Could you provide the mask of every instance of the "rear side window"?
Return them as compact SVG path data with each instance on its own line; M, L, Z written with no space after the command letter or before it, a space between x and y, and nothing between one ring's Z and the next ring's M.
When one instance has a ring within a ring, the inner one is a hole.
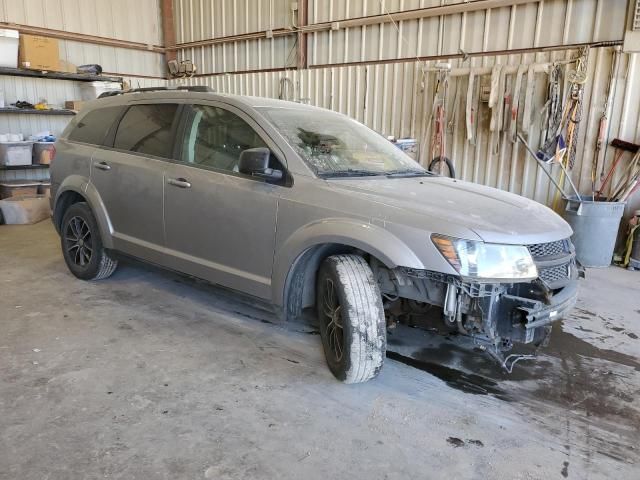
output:
M172 157L173 133L172 127L178 106L174 104L151 104L149 105L135 105L130 107L125 114L119 124L114 143L114 148L167 158Z
M102 108L91 111L84 116L75 125L68 136L68 140L97 145L102 145L109 131L123 110L122 106L108 107Z

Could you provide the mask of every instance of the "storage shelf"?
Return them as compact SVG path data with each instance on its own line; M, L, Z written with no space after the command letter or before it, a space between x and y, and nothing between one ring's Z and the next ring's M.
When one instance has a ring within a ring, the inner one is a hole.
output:
M66 109L53 109L45 110L31 109L13 108L9 108L5 107L0 109L0 114L26 114L49 115L74 115L77 113L75 111Z
M86 82L97 81L114 82L123 83L123 77L116 77L97 75L57 72L43 72L34 70L18 69L4 67L0 67L0 75L20 76L40 78L51 79L75 81L82 81Z
M32 165L14 166L8 166L0 165L0 170L13 170L32 169L45 168L49 168L49 164L30 164Z

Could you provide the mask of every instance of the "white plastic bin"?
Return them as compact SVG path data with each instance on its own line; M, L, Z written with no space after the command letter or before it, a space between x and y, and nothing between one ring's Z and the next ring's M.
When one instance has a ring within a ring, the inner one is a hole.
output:
M115 91L119 91L122 89L122 85L117 82L95 81L93 82L85 82L80 85L81 97L82 100L87 101L93 100L99 97L100 94L107 92Z
M18 68L18 56L19 32L15 30L4 29L0 29L0 67Z
M29 141L19 141L15 142L0 142L0 166L17 166L32 165L32 160L33 142Z

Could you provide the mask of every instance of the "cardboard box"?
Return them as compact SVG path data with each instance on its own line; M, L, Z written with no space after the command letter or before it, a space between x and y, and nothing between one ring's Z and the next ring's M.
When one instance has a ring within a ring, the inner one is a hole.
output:
M77 74L77 69L76 65L72 63L62 59L59 59L59 62L60 72L71 73L75 74L76 72Z
M31 35L21 35L19 39L19 68L46 71L60 71L59 54L59 48L57 39Z
M12 198L12 197L28 195L36 195L41 182L24 180L8 180L0 183L0 199Z
M82 108L85 102L86 101L78 100L74 100L70 101L66 101L65 104L65 109L73 110L78 111Z
M4 200L0 200L0 209L3 213L5 224L31 224L36 223L50 217L50 211L49 200L43 195L29 195L13 197Z

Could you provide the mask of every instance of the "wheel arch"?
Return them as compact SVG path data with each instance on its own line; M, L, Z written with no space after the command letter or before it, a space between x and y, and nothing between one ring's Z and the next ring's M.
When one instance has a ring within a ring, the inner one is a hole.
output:
M367 257L376 259L390 269L399 266L404 266L419 269L425 268L422 263L408 246L390 232L379 226L348 220L325 220L304 227L291 236L279 250L280 254L275 258L272 282L272 302L279 307L285 320L292 319L300 315L303 308L314 305L315 299L315 283L317 273L324 259L332 255L348 253L357 253Z
M79 202L86 202L89 206L96 219L104 247L109 249L113 248L113 243L111 234L112 230L110 221L103 203L95 187L82 177L73 175L67 178L57 190L53 210L53 222L56 229L60 234L61 228L62 220L67 209L72 205Z

